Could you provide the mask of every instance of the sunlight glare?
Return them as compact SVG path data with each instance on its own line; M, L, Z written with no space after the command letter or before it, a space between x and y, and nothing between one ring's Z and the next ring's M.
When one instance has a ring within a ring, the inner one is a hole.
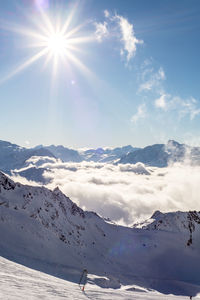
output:
M67 41L64 36L60 33L58 33L49 37L49 39L47 41L47 47L51 54L56 55L61 55L66 54L67 48Z
M75 17L75 6L69 14L64 23L62 24L61 16L57 19L52 17L40 7L39 12L41 18L39 23L38 19L32 19L33 25L35 27L30 28L26 27L9 25L8 22L5 29L16 33L27 38L24 41L24 47L35 49L40 49L32 57L25 61L19 66L10 73L3 78L1 78L0 83L2 83L25 69L38 60L43 56L46 56L46 61L45 65L51 61L52 61L53 78L57 71L59 64L63 67L63 62L67 64L70 62L74 64L78 69L91 76L91 72L87 68L74 54L81 51L80 44L89 42L94 40L94 35L88 36L80 35L79 30L83 27L83 23L73 28L69 28L72 22Z

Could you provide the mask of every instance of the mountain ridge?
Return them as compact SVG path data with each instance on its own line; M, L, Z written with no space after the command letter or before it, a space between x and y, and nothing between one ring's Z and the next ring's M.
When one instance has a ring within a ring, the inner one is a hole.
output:
M141 286L152 288L165 293L172 293L186 295L194 294L194 290L190 283L198 285L195 293L200 291L199 271L200 267L199 257L200 251L200 224L195 221L194 214L187 229L182 226L180 231L174 230L168 230L159 226L155 228L133 228L115 225L103 219L95 213L82 210L57 188L52 191L44 187L33 187L14 182L4 174L0 172L0 255L11 258L15 261L69 280L77 281L81 270L87 268L91 274L113 278L125 285L136 283ZM160 224L159 219L169 215L158 212L153 215L156 220L156 224ZM188 212L180 212L182 220L188 218ZM171 213L171 219L177 219L177 213ZM169 266L175 258L174 269ZM184 281L188 283L187 288L180 283ZM167 287L164 283L167 277L169 281ZM192 243L188 243L192 231ZM175 284L176 279L180 284ZM151 278L157 278L153 282Z
M192 165L200 165L200 147L193 147L183 144L181 144L173 140L169 140L167 144L155 144L140 149L134 148L130 145L122 147L118 147L113 149L107 148L88 149L79 151L60 146L43 146L41 145L34 148L27 149L8 142L0 141L0 170L8 174L12 174L14 176L21 176L21 177L39 184L47 184L51 182L50 178L45 178L45 172L48 171L48 163L58 165L62 163L82 163L82 162L120 165L133 164L143 164L147 166L160 168L167 167L176 163L186 163ZM76 169L73 165L68 168L72 171Z

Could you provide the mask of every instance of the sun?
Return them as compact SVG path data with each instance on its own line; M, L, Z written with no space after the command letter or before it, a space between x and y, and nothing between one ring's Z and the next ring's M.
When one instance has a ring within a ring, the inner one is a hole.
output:
M38 19L31 19L31 24L30 28L24 27L16 24L15 26L7 24L5 29L11 31L24 37L24 46L30 49L35 49L35 53L29 59L25 61L1 80L0 83L4 82L25 69L43 57L44 57L44 66L51 62L53 76L57 75L58 67L63 66L66 62L69 66L70 62L85 73L91 73L88 69L78 57L78 55L81 51L81 44L90 42L94 40L93 35L89 36L81 33L81 29L84 27L83 24L77 25L76 27L72 27L72 23L74 23L76 9L76 5L68 14L66 18L61 17L62 14L57 11L55 16L50 15L40 7Z
M50 36L47 40L47 45L46 45L48 50L51 54L56 56L57 55L63 55L67 54L67 40L63 34L59 32Z

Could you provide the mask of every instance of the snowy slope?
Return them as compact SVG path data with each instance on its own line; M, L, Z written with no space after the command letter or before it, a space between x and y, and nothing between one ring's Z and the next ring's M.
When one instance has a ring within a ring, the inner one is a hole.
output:
M96 285L117 288L129 285L136 285L156 290L160 292L181 295L197 294L200 290L200 252L199 213L172 213L165 223L170 222L169 226L155 227L156 224L160 224L160 218L164 219L168 215L156 213L153 218L156 223L145 228L131 228L114 225L107 222L94 213L83 211L57 188L51 191L43 187L26 186L12 181L0 172L0 255L30 267L74 282L78 282L82 269L87 268L90 274L108 278L108 280L94 280ZM187 244L191 237L192 232L192 243Z
M121 299L126 300L130 299L137 300L178 300L186 300L189 298L182 296L164 295L154 291L145 289L134 285L130 286L123 286L117 290L99 287L94 284L95 276L88 275L89 279L85 289L85 293L82 292L77 284L54 277L41 272L36 271L10 261L4 258L0 257L0 298L6 300L28 300L26 299L35 300L40 299L53 300L68 299L72 300L90 299L101 300ZM195 299L200 299L200 297L195 297ZM103 278L95 278L100 280Z

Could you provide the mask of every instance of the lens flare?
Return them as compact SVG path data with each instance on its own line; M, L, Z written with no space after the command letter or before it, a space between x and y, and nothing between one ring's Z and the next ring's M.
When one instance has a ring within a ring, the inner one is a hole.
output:
M47 9L49 6L49 0L35 0L35 3L36 7L40 9L40 8L45 9Z

